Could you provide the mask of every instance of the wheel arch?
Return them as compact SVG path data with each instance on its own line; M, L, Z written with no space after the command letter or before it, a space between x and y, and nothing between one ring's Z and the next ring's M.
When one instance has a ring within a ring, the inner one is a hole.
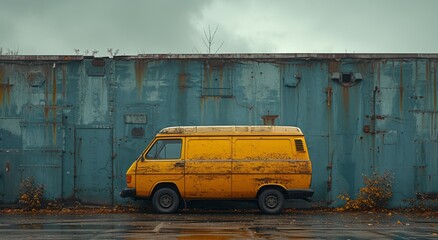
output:
M276 189L278 190L284 195L285 199L288 197L286 189L282 186L277 184L266 184L259 187L259 188L257 192L256 199L258 199L260 194L265 190L268 189Z
M151 195L150 193L151 198L155 193L157 191L160 189L165 188L169 188L174 190L178 195L181 200L182 198L181 194L176 184L174 183L166 182L162 182L157 184L156 184L153 189Z

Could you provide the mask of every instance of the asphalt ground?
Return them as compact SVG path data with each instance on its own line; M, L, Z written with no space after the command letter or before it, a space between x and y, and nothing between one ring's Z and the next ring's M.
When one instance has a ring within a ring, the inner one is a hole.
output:
M185 209L175 214L165 215L131 210L91 208L67 209L52 211L23 212L15 210L2 210L0 214L0 239L293 239L418 239L438 239L438 215L437 211L419 213L400 211L370 212L347 212L332 210L296 210L290 209L279 215L261 215L258 210L211 210Z

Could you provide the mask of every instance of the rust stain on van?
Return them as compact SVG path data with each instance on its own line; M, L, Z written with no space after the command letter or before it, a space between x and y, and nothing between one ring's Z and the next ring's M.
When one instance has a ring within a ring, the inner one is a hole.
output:
M257 172L262 172L260 171L266 168L263 166L256 166L258 167L254 167L252 170L252 171Z
M255 180L262 183L277 183L277 179L269 178L256 178Z

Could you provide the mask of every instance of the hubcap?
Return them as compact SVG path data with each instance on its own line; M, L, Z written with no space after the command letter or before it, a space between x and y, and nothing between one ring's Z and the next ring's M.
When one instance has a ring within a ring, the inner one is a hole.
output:
M276 207L278 203L278 199L277 197L273 195L270 195L265 198L265 202L266 206L270 208L274 208Z
M172 204L172 197L168 195L164 195L160 197L160 205L165 208L167 208L171 206Z

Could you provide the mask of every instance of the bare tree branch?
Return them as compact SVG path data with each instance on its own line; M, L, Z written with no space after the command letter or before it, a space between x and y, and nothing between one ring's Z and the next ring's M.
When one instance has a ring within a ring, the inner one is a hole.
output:
M202 41L206 49L206 52L211 55L213 46L215 43L215 38L218 31L219 25L217 25L213 32L213 34L210 26L208 26L207 31L204 27L203 30L204 36L202 39ZM215 54L220 50L224 43L223 40L222 42L218 48L214 52ZM208 29L208 34L207 32Z
M215 52L215 54L218 52L223 45L224 43L224 42L223 40L220 46L219 46Z

